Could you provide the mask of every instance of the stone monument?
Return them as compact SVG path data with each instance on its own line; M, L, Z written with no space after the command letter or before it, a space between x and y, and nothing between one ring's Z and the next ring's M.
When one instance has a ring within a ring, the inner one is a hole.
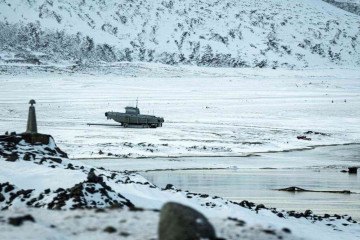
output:
M37 132L37 125L36 118L35 107L33 106L36 102L33 99L29 101L30 107L29 106L29 111L27 125L26 133L36 134Z

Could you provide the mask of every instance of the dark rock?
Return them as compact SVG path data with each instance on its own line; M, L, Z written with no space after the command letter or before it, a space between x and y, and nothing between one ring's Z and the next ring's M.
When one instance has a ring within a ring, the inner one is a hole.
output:
M187 206L173 202L169 202L164 205L161 210L160 217L159 227L158 228L159 240L165 240L194 239L192 240L201 239L216 239L215 231L213 227L209 222L206 217L199 212Z
M105 209L99 208L95 210L95 213L101 213L106 212Z
M310 134L318 135L325 136L330 136L330 134L320 132L312 131L308 131L303 133L307 135Z
M164 190L168 190L173 189L174 186L171 184L167 184L165 188L164 189Z
M68 158L68 157L67 153L66 153L59 148L60 147L55 147L56 152L61 155L59 156L63 158Z
M51 156L56 155L56 151L55 150L48 147L45 147L44 150L45 150L50 153L48 154L51 155L53 155Z
M119 235L123 237L127 237L131 235L130 234L126 232L121 232Z
M88 182L97 183L103 183L103 178L98 176L95 176L97 175L93 172L96 170L93 169L92 168L88 174L87 178Z
M44 157L42 157L39 163L41 165L45 162L47 162L46 158Z
M5 194L6 193L11 191L14 190L14 186L9 184L5 187L4 192L5 190Z
M284 217L283 213L280 213L280 211L277 215L278 217L283 218L284 218Z
M11 202L15 199L21 196L22 196L22 201L25 201L25 199L30 197L33 190L32 189L26 190L22 190L24 189L20 190L15 192L14 191L10 193L9 203L10 202ZM12 188L14 187L10 185Z
M276 235L276 232L274 230L268 229L264 229L263 232L267 234L274 235Z
M282 231L286 233L291 233L291 230L287 228L283 228Z
M49 194L50 193L50 189L45 189L44 192L45 194Z
M228 217L228 221L229 220L236 222L236 225L241 227L246 225L246 222L242 220L235 218Z
M32 154L29 153L25 153L23 159L25 161L30 161Z
M103 231L109 233L113 233L117 231L114 227L110 226L106 227Z
M5 200L5 198L3 194L1 192L0 195L0 202L6 201Z
M42 144L46 145L49 144L50 140L52 137L50 135L35 133L24 133L19 135L28 143L33 145L36 144Z
M348 169L350 170L348 171L350 175L351 174L357 174L358 167L349 167Z
M74 164L68 163L67 168L67 169L74 170L75 170L74 166L72 165Z
M88 193L93 194L96 192L95 188L93 187L86 187L85 189Z
M56 193L62 192L66 190L62 188L58 188L55 192Z
M266 207L262 204L260 204L256 206L255 210L257 211L261 209L265 209Z
M310 210L306 210L304 213L305 217L309 217L313 212Z
M63 161L59 158L57 158L49 157L48 159L54 162L61 164L62 162Z
M312 139L305 136L297 136L297 139L302 140L312 141L310 140Z
M31 206L37 201L37 198L33 198L27 202L26 201L26 205Z
M255 206L255 203L247 201L248 200L244 200L238 204L241 206L249 209L251 209Z
M17 195L22 195L26 198L29 198L33 190L31 189L27 189L29 190L21 190L17 191Z
M6 161L15 162L17 159L18 161L18 154L16 152L12 152L11 155L9 155L6 160Z
M15 217L9 218L9 219L8 223L14 226L19 226L23 224L23 222L27 221L34 222L35 222L35 219L30 215L23 215L25 216Z
M207 194L200 194L201 199L202 198L206 198L210 196Z

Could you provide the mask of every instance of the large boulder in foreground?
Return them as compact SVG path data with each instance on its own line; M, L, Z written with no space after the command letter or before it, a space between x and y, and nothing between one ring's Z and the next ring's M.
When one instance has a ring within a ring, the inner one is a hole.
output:
M207 239L211 240L216 238L215 230L204 215L197 211L187 206L178 203L170 202L164 205L161 210L160 217L159 227L158 228L159 240L188 240Z

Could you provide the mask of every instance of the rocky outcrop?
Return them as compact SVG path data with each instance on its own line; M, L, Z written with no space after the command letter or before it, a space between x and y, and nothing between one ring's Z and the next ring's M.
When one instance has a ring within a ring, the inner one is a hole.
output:
M0 160L11 161L11 162L23 160L26 161L32 161L36 163L41 164L45 162L54 163L61 163L63 158L68 158L67 154L57 147L54 140L50 135L43 134L39 134L21 133L23 134L0 135ZM37 146L35 147L28 147L30 146Z
M22 161L30 162L38 165L42 165L45 168L58 168L70 171L77 171L84 175L84 181L77 183L75 182L73 186L68 188L46 189L41 192L30 189L22 189L13 184L8 182L0 183L0 210L6 210L13 206L24 206L53 209L72 209L105 208L109 207L114 208L134 208L134 205L120 193L114 191L108 184L108 180L120 183L136 183L130 179L131 173L126 173L122 174L113 172L99 175L98 171L104 171L104 169L98 169L75 165L70 163L66 153L56 146L54 139L50 135L22 133L24 134L18 134L4 135L0 136L0 161L4 161L13 162L13 164L21 164ZM144 184L141 182L136 182L139 184Z

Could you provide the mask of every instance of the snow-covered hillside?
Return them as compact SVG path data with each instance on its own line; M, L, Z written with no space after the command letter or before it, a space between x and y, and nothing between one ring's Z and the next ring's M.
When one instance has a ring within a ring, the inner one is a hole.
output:
M0 0L0 61L7 64L20 63L28 63L37 64L55 62L88 63L126 61L162 62L168 64L192 64L209 66L256 67L297 67L330 67L337 65L357 67L360 63L360 17L320 0L266 0L262 1L246 0L207 1L195 0L178 1L168 0L124 0L120 1L58 0Z

